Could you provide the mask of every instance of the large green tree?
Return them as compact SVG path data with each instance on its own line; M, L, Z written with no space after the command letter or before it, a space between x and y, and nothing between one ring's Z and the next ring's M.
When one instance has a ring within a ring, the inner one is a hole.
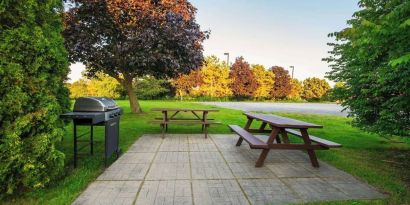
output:
M103 0L99 1L91 0L72 0L73 5L66 13L64 34L66 41L66 46L69 51L71 62L83 62L86 66L86 74L93 77L99 70L118 80L127 91L132 112L141 112L135 91L134 82L136 78L148 75L160 78L175 77L182 73L187 73L191 70L199 67L203 60L202 49L202 41L208 37L208 32L202 32L195 19L196 9L186 0Z
M60 174L64 165L64 154L55 148L55 142L63 136L62 123L59 119L59 114L69 109L68 91L64 85L68 71L67 53L64 47L63 39L61 35L63 25L61 21L62 5L61 0L8 0L0 2L0 197L5 194L10 194L17 190L24 190L44 187Z
M332 71L328 73L328 78L335 81L344 83L343 87L335 94L350 111L350 115L354 117L354 124L366 130L386 134L391 134L403 136L410 136L410 0L360 0L359 5L361 10L355 12L352 19L348 21L349 27L329 35L336 38L336 42L330 44L333 48L331 56L325 59L330 64Z

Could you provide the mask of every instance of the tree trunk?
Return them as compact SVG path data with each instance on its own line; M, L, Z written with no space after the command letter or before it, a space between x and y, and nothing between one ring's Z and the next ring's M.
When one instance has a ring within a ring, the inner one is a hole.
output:
M134 88L132 84L132 80L124 80L124 87L126 88L129 99L131 112L134 113L141 113L142 111L138 101L137 96L135 92Z

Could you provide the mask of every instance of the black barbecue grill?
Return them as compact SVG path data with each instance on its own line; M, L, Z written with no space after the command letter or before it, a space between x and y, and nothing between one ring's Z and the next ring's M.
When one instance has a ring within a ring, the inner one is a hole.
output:
M100 97L81 97L76 100L74 106L73 112L66 113L59 116L64 119L72 119L74 126L74 167L78 166L77 165L78 151L79 151L78 146L79 138L88 134L90 134L90 139L85 142L89 142L90 148L90 154L93 155L94 138L93 126L105 126L105 165L107 165L107 160L114 152L118 156L120 152L119 145L119 128L120 116L123 112L121 108L116 104L114 100L108 98ZM90 133L85 133L79 136L77 134L77 126L90 126Z

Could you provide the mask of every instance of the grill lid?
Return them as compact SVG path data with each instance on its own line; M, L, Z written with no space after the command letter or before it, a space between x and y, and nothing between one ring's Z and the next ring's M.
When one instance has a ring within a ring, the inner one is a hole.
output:
M118 106L115 102L115 101L109 98L99 97L80 97L75 101L74 108L73 112L99 112L103 111L103 112L111 110L119 108L118 107Z

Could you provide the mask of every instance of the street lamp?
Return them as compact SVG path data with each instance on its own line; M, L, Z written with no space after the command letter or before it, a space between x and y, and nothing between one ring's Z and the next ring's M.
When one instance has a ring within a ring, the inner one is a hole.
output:
M290 67L292 70L291 76L293 80L294 74L294 66L290 66Z
M229 65L229 53L227 52L223 54L227 56L227 62L226 60L228 67Z

